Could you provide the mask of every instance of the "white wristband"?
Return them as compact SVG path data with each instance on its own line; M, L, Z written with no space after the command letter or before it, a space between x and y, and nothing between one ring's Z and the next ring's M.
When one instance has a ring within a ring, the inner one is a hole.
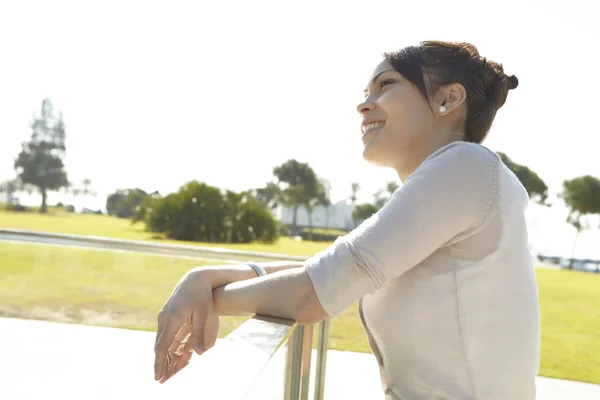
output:
M262 266L252 263L245 263L245 265L247 265L254 269L256 273L257 273L259 277L267 275L267 274L265 270Z

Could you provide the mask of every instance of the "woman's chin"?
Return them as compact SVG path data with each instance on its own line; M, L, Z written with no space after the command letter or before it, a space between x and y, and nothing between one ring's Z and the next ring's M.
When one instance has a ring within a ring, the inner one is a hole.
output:
M380 149L376 149L378 147L371 142L365 144L363 151L363 159L373 165L378 166L385 166L387 165L383 162L383 158Z

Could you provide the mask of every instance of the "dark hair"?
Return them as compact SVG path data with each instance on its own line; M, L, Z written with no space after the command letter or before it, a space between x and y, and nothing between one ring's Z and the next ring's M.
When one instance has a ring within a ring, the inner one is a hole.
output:
M384 54L385 59L392 65L394 69L415 85L428 102L433 94L442 86L454 83L459 83L463 85L466 91L467 114L465 124L466 141L481 143L487 134L495 117L497 110L505 103L508 91L518 86L518 80L514 75L508 76L504 73L502 65L482 57L474 45L466 43L435 41L426 41L417 46L410 46L396 52ZM427 76L428 86L424 83Z

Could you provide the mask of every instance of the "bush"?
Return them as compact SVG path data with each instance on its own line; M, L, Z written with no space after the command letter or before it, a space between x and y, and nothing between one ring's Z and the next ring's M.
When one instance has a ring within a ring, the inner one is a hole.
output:
M133 218L134 222L143 221L150 232L164 233L167 237L179 240L231 243L248 243L256 240L271 242L279 237L277 223L265 205L254 197L249 192L237 193L229 191L223 193L217 188L196 181L192 181L185 185L177 192L164 197L147 198L137 210Z
M313 228L311 233L310 228L302 228L300 236L305 240L331 242L335 241L338 237L346 234L345 231L333 229Z
M150 198L150 195L138 188L119 190L107 197L106 207L108 215L114 215L120 218L133 218L137 210L146 200Z
M363 221L369 218L374 214L378 212L379 208L378 206L373 204L366 203L356 206L352 214L353 218L359 222Z
M6 209L7 211L18 212L26 212L30 211L28 208L22 205L18 204L7 204Z

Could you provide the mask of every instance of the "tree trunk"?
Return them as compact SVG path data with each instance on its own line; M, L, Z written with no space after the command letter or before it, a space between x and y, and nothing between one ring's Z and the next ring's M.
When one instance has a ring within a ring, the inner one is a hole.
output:
M576 233L573 244L570 258L569 263L568 269L572 270L573 269L574 257L575 250L577 241L580 231L581 230L577 230Z
M44 189L41 190L42 198L42 204L40 209L40 213L46 213L47 211L47 191Z
M312 240L313 238L312 235L312 211L311 209L307 209L308 214L309 232L309 240L313 241Z
M292 231L292 236L296 235L297 214L298 210L298 204L294 204L293 208L293 212Z

